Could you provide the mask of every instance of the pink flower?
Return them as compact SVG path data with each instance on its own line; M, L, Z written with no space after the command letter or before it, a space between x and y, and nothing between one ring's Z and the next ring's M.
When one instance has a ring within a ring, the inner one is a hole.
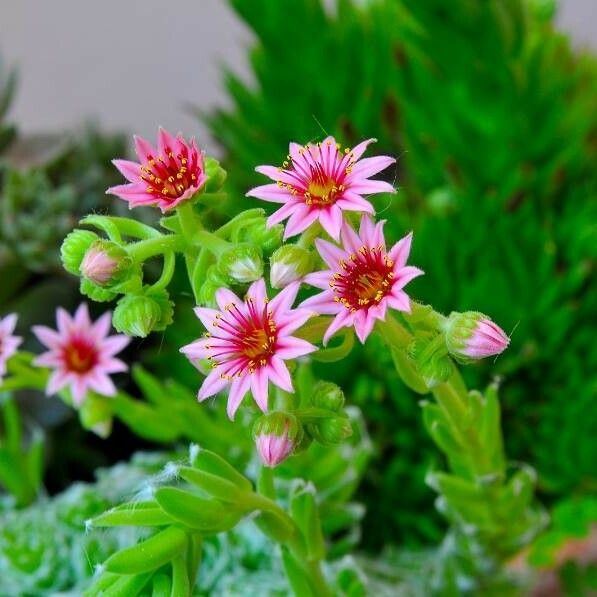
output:
M130 183L113 187L105 191L128 201L131 208L143 205L157 205L163 213L172 209L191 197L202 187L207 178L204 171L203 157L193 137L188 144L180 133L175 138L164 129L160 127L158 137L158 145L157 150L148 142L141 137L135 136L136 153L141 163L125 160L113 160L114 164Z
M376 320L385 320L387 307L406 312L410 312L410 301L403 289L406 284L423 273L420 269L406 264L412 242L412 233L406 236L387 251L383 231L384 222L375 223L365 214L361 220L360 229L358 235L348 223L343 225L341 233L343 248L320 239L315 241L319 253L330 269L309 274L304 281L325 291L304 301L300 307L310 308L320 314L336 315L323 337L324 344L342 327L354 326L359 339L363 343L371 332Z
M220 288L215 295L220 310L198 307L194 310L208 332L205 337L185 346L180 350L191 360L209 359L214 369L206 378L199 391L198 398L202 401L226 388L230 388L227 409L228 415L232 420L245 395L250 390L260 409L266 413L268 406L268 386L270 382L288 392L294 392L290 375L284 361L302 356L317 350L315 346L290 334L302 326L313 313L305 309L291 309L299 288L299 283L290 284L269 302L267 298L264 279L260 279L251 285L244 302L228 289Z
M22 338L13 335L14 330L18 319L16 314L10 314L1 319L0 320L0 382L5 374L7 361L16 353L18 346L22 343Z
M480 359L499 354L508 347L510 340L503 330L488 317L480 312L452 313L447 320L445 330L446 344L450 352L457 360L465 362Z
M104 314L94 323L90 320L87 305L82 303L72 318L63 308L58 308L56 315L58 331L45 326L34 326L33 331L37 339L50 349L36 358L34 362L37 366L48 367L54 370L48 381L46 391L47 395L53 395L66 386L70 387L74 404L78 406L82 403L89 389L105 396L115 396L116 389L108 374L126 371L128 366L114 356L127 346L131 339L123 335L108 336L112 315L108 312Z
M287 458L294 448L294 443L290 439L287 431L279 435L273 433L265 434L261 434L256 437L256 446L261 459L264 464L269 467L274 467Z
M317 220L331 237L338 240L343 219L342 210L374 213L374 207L361 195L395 191L393 186L387 182L368 179L395 162L394 158L383 156L360 159L367 147L374 139L363 141L351 150L347 149L343 153L333 137L328 137L321 143L302 146L290 142L289 155L281 168L270 166L259 166L255 170L274 180L275 184L262 185L249 191L246 195L284 205L268 218L268 226L272 226L288 218L284 235L285 239L300 233Z

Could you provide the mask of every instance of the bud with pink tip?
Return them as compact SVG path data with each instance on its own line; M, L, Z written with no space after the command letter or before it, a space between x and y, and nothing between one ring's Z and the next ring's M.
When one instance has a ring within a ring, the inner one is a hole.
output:
M461 362L467 362L471 360L476 360L499 354L508 347L510 340L503 330L488 317L481 313L469 311L462 313L453 312L448 318L445 329L446 344L451 355Z
M262 416L255 423L253 430L257 450L264 465L270 467L275 467L287 458L301 441L303 432L300 422L292 414L281 412L274 412Z
M101 240L96 240L89 248L86 252L82 261L80 269L82 275L89 280L98 286L103 287L111 287L123 281L130 274L133 264L132 260L128 255L124 249L111 241Z

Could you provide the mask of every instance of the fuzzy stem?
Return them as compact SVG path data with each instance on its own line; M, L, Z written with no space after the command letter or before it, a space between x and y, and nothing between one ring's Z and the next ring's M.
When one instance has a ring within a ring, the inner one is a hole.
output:
M184 242L180 236L175 234L170 234L137 242L128 246L127 251L131 257L138 262L142 262L152 257L172 251L179 252L183 250Z

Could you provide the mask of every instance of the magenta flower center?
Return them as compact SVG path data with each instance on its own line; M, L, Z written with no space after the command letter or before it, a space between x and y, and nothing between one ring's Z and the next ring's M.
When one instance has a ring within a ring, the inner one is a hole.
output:
M258 310L251 299L247 299L248 315L241 312L235 304L231 304L226 307L224 314L219 314L213 326L220 329L224 332L220 336L218 333L208 334L211 340L210 344L206 348L212 352L209 358L214 367L226 362L234 362L233 366L223 378L231 378L235 376L242 376L245 371L252 373L257 369L267 365L276 348L277 334L276 326L271 313L265 305L262 310Z
M393 263L381 247L368 247L362 246L357 254L351 254L348 260L340 260L340 271L334 274L330 286L335 294L334 300L341 303L352 311L378 303L391 291L392 281L394 276Z
M148 156L148 161L141 168L141 180L147 184L146 192L161 198L172 200L179 198L189 189L197 186L199 170L196 160L189 157L188 152L185 147L176 155L167 148L165 157Z
M84 338L76 337L71 339L70 343L63 348L63 358L67 369L72 372L79 373L87 373L97 365L99 356L96 347L90 342Z

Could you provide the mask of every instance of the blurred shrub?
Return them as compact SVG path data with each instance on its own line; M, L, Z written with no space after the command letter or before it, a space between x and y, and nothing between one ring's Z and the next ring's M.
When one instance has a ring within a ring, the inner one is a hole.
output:
M0 55L0 155L10 145L16 134L16 128L5 121L8 112L11 106L17 82L17 75L15 70L11 70L7 72Z
M387 218L395 236L412 227L416 230L413 260L428 273L415 282L414 296L449 311L454 308L483 310L513 333L511 349L495 365L507 377L502 389L507 447L512 457L530 460L539 467L541 489L556 494L595 487L597 413L591 406L597 382L597 352L588 323L597 304L596 287L590 285L596 250L597 174L595 170L597 118L592 102L597 70L593 57L572 51L568 38L552 29L553 4L540 2L460 0L449 5L439 0L415 3L402 0L337 1L335 12L326 12L321 0L298 0L290 5L262 0L230 0L233 7L257 36L249 58L256 84L248 84L228 71L224 77L233 107L206 116L213 134L223 144L235 200L228 208L235 211L248 187L264 182L252 171L257 164L281 163L290 140L304 142L332 134L348 145L373 135L380 141L374 152L400 155L396 177L402 187L397 195L377 200L378 214ZM415 396L389 379L384 385L383 359L374 345L353 356L362 369L357 377L348 369L337 370L367 414L374 435L381 438L380 456L363 489L373 522L380 510L391 513L365 540L376 545L386 541L429 539L436 532L422 516L405 516L403 512L428 512L431 496L420 491L406 492L427 465L431 449L422 429ZM489 364L469 371L473 384L487 379Z

